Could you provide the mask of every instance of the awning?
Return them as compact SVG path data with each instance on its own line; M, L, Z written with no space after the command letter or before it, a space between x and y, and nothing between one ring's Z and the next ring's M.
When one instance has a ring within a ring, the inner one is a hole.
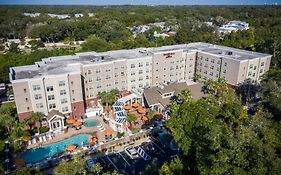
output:
M112 135L113 134L112 130L105 130L104 133L106 135Z
M74 145L69 145L67 148L68 151L72 151L76 149L78 147Z
M136 108L142 105L138 104L140 103L135 103L131 105L133 106L132 107Z
M71 118L67 120L67 123L72 124L76 122L77 121L73 118Z

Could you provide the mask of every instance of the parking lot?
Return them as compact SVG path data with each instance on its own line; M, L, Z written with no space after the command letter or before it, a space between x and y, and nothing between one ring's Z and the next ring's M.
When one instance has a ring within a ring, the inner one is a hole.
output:
M160 143L156 140L153 139L148 142L145 142L138 146L130 146L136 149L134 150L138 150L138 157L131 158L129 154L124 150L120 152L107 154L101 157L96 158L96 162L99 162L103 167L103 171L111 171L116 170L121 173L128 175L138 174L145 169L145 167L151 163L153 159L157 159L161 166L163 162L167 161L167 162L171 160L174 156L178 155L180 153L177 151L173 151L168 148L163 148Z

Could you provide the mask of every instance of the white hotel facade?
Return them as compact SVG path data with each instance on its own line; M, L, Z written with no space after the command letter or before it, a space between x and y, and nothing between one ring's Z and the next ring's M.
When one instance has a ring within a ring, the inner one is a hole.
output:
M21 121L33 112L41 112L46 115L52 110L58 110L66 116L70 116L78 118L84 115L85 109L90 108L93 100L99 92L106 91L116 88L121 91L137 89L142 89L153 86L175 82L182 82L193 79L194 75L198 75L203 79L217 80L219 78L225 78L228 83L235 86L247 79L251 79L258 82L260 78L269 68L271 59L271 55L215 45L204 43L193 43L189 44L166 46L156 48L141 48L129 50L122 50L110 51L101 53L91 52L78 53L74 55L46 58L41 61L29 66L10 67L10 81L12 82L17 110Z

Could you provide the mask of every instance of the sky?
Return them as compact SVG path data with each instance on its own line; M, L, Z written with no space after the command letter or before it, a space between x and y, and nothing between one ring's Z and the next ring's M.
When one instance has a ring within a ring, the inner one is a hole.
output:
M262 5L266 3L269 4L276 3L281 4L281 0L0 0L0 5L122 5L126 4L137 5Z

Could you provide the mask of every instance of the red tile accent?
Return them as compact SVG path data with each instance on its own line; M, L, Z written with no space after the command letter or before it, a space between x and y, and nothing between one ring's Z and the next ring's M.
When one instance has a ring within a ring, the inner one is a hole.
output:
M85 110L84 101L80 101L80 102L71 103L71 108L72 110L71 117L78 119L79 119L85 114Z
M26 118L32 115L33 111L28 111L30 112L19 113L18 115L20 123L21 122Z

